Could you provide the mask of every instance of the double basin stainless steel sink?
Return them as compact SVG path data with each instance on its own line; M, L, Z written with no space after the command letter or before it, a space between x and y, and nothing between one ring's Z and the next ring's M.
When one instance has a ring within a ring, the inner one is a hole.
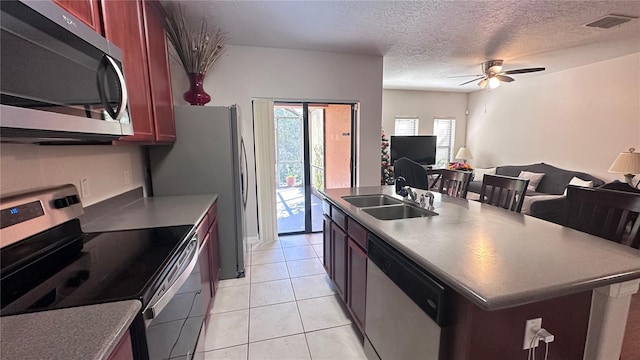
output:
M393 220L434 216L439 214L432 211L412 205L390 196L382 194L374 194L372 195L363 195L343 196L342 199L356 207L362 208L362 211L380 220Z

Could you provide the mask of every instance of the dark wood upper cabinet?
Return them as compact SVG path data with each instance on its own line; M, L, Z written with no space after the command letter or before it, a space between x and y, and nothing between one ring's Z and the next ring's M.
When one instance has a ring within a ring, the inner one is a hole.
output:
M171 83L171 78L168 60L168 55L167 40L165 33L163 22L163 11L158 1L143 1L143 10L145 29L148 67L150 83L150 92L153 116L155 128L154 130L156 142L175 142L176 136Z
M129 109L135 135L121 138L121 140L151 142L155 140L150 97L149 91L150 87L149 74L147 63L146 43L142 10L142 3L138 1L103 0L101 3L103 16L105 37L121 49L123 56L124 73L129 99Z
M119 138L123 141L149 144L162 143L173 143L176 139L167 44L163 23L162 8L157 0L133 0L129 1L111 0L102 0L101 5L104 36L122 50L124 72L129 98L129 109L135 135Z
M100 11L98 0L52 0L58 5L77 18L98 33L102 34L102 27Z

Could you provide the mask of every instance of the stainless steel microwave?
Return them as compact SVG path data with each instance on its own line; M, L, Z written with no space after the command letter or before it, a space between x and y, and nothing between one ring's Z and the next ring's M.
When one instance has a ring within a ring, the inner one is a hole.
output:
M122 54L120 50L90 28L51 1L2 1L0 3L1 16L0 21L0 42L2 58L0 62L0 141L43 142L70 141L109 141L133 133L127 105L127 92L122 69Z

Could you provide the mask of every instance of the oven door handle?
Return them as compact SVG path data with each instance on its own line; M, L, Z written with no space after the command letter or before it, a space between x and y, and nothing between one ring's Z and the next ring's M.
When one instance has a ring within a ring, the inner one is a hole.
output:
M198 261L198 240L197 235L194 235L187 246L187 248L191 247L189 255L190 259L188 264L173 283L168 288L157 300L149 304L142 312L145 320L145 325L148 326L151 320L158 316L186 281L195 267ZM152 300L158 297L159 293L155 293Z

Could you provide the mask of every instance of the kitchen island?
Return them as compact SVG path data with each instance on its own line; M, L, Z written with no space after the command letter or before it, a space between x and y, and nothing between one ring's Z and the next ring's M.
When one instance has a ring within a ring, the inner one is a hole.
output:
M471 353L477 354L479 342L486 348L499 347L503 356L509 357L509 348L520 358L528 353L522 350L524 323L527 319L543 317L543 326L556 335L556 341L550 345L550 353L563 358L566 348L573 355L585 349L585 358L608 358L622 341L619 327L623 332L630 295L636 292L640 275L640 251L568 228L485 204L435 194L435 216L390 220L380 220L343 199L344 196L375 194L386 194L400 199L389 186L324 190L325 199L330 203L329 213L335 209L387 243L453 290L451 325L443 328L443 351L448 352L448 358L472 358ZM489 332L472 333L486 327ZM619 326L611 325L612 320L623 323Z

